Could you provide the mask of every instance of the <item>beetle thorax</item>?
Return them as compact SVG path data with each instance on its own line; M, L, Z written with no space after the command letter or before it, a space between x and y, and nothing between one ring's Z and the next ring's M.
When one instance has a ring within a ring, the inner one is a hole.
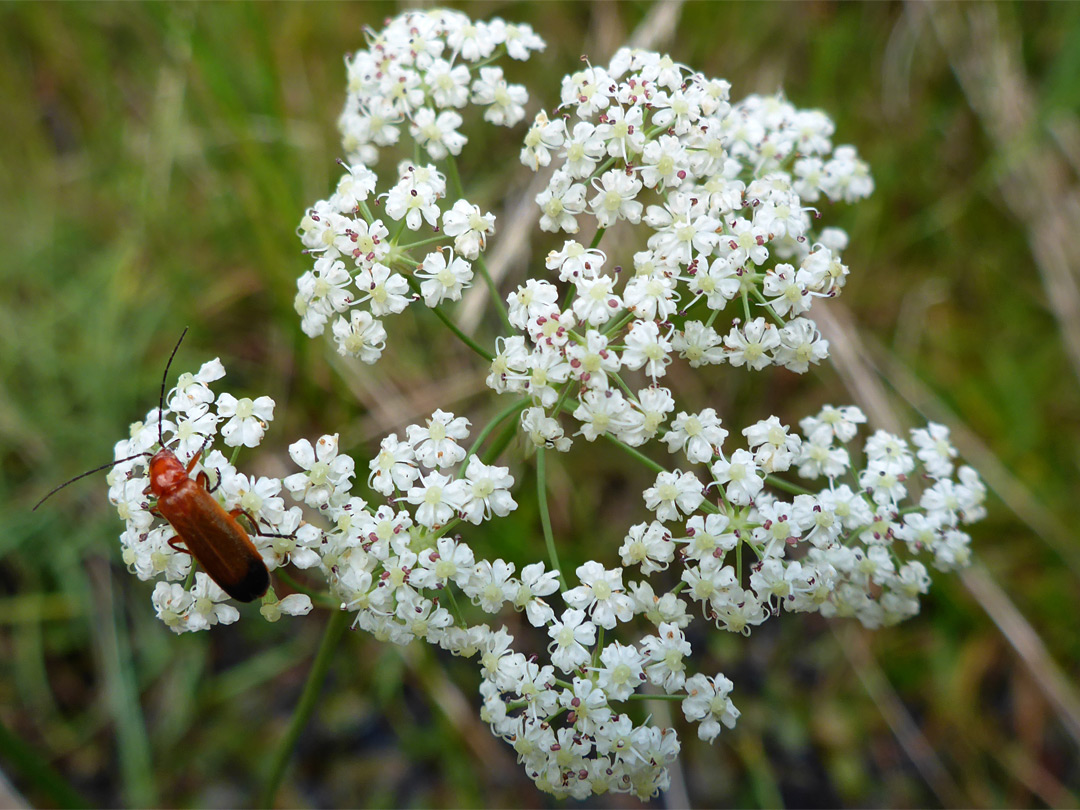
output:
M188 479L188 472L172 450L164 448L154 455L150 461L150 488L152 493L159 497L177 488L184 481Z

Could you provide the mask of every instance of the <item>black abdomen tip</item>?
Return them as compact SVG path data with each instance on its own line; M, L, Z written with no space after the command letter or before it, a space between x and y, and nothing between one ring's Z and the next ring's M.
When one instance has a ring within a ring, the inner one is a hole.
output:
M239 582L233 583L219 583L229 596L241 602L251 602L263 596L268 590L270 579L268 571L265 565L259 557L253 557L249 562L247 572Z

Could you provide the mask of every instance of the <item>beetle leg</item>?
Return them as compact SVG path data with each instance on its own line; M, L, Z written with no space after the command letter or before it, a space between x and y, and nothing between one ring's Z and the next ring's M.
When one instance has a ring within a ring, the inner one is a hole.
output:
M234 509L229 512L230 516L235 519L241 516L245 517L256 534L258 533L258 524L254 516L248 511L239 507Z
M295 538L295 530L292 534L270 533L260 531L258 523L251 513L241 508L235 508L228 513L234 518L241 516L246 517L252 527L255 536L275 538Z
M157 510L157 503L156 499L149 499L147 503L147 510L154 516L159 518L164 516ZM144 489L142 494L147 496L151 495L151 489L149 485Z
M217 476L217 480L213 487L207 487L207 492L211 494L217 490L220 486L222 482L222 477L221 473L219 469L215 469ZM207 483L209 482L207 476Z
M168 539L167 544L177 552L187 554L192 557L190 550L177 544L183 540L178 536Z
M197 464L206 448L210 444L212 437L207 435L202 446L189 462L186 467L186 471L189 475L196 464Z

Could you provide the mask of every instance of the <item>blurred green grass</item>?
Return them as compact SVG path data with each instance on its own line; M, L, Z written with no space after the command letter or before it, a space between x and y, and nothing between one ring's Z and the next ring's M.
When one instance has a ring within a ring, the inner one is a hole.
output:
M0 140L0 503L0 766L14 789L36 804L231 806L248 804L298 695L325 617L269 625L249 620L220 633L174 638L151 615L148 586L124 573L101 481L72 487L35 513L29 507L57 483L111 458L112 444L155 403L162 365L183 326L191 326L178 368L221 355L235 389L270 394L280 403L266 453L253 463L279 471L288 441L336 429L357 455L385 430L441 404L491 414L475 364L430 323L393 325L400 338L392 367L348 368L300 333L291 305L303 264L294 230L304 208L329 192L339 151L334 124L344 96L343 54L364 44L360 31L405 7L388 4L6 4L0 5L0 87L5 121ZM733 97L783 88L798 106L825 108L837 123L837 141L854 143L873 168L878 191L859 208L829 210L829 222L849 228L851 279L842 299L863 335L986 446L987 456L1032 497L1023 516L1008 497L974 531L976 553L1077 688L1080 544L1073 521L1080 457L1080 391L1022 222L1002 194L1001 177L1031 156L1066 155L1080 105L1080 5L994 4L998 34L1015 46L1035 104L1025 138L1003 144L988 136L931 22L919 5L809 3L793 5L689 3L665 47L683 62L733 82ZM717 637L708 649L733 680L744 721L709 748L683 732L687 796L697 805L885 806L943 804L975 806L1075 805L1080 791L1078 744L999 629L957 577L939 576L919 618L875 635L787 616L750 639ZM544 806L503 746L478 722L471 667L418 648L403 653L350 634L278 801L287 806ZM650 4L475 3L468 13L531 22L550 44L529 77L535 99L550 107L558 86L534 80L573 70L582 52L602 62L650 13ZM602 454L584 453L550 472L557 533L571 549L616 548L645 476ZM721 375L710 400L733 425L774 413L792 420L827 401L851 401L840 377L829 369L810 377ZM462 168L495 208L528 181L516 162L516 135L475 150ZM948 776L934 785L913 765L888 724L889 695L908 712ZM519 511L497 539L506 556L532 559L539 534L531 479L525 478ZM941 6L967 26L973 8ZM1060 192L1076 194L1075 160Z

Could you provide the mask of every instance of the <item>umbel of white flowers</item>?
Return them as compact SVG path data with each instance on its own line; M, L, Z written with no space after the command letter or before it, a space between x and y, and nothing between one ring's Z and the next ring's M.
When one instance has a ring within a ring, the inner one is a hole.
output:
M526 446L561 451L604 435L631 447L655 441L676 459L643 494L643 520L629 527L620 548L576 568L572 588L551 562L482 558L460 533L516 510L511 468L484 463L470 444L470 421L443 410L382 440L359 494L354 459L340 452L336 433L289 446L298 471L281 479L248 477L212 446L256 447L275 413L272 399L240 399L210 387L226 373L217 359L180 378L162 413L155 409L118 444L108 492L126 526L121 538L125 563L141 579L158 581L152 598L158 616L177 634L234 622L240 615L216 584L170 544L176 531L148 508L146 458L127 458L157 447L160 432L184 464L197 453L223 507L243 510L255 526L252 540L270 571L286 566L319 572L356 627L397 645L421 640L476 661L481 675L482 719L509 745L538 788L561 798L624 791L645 799L668 786L668 766L680 752L677 733L641 718L633 703L660 694L677 701L702 740L712 740L739 718L728 677L698 672L685 629L695 620L741 635L787 611L855 618L872 628L916 615L932 569L950 570L968 563L970 538L961 527L984 516L985 488L972 468L959 466L945 427L933 423L906 438L878 430L862 440L859 408L826 406L793 430L773 415L745 428L737 448L714 408L680 404L660 381L676 358L694 368L725 363L757 371L775 363L798 373L825 357L828 347L807 315L815 299L840 293L848 271L840 256L848 239L837 228L812 232L812 203L865 198L873 183L852 147L832 145L833 124L822 111L799 111L779 96L729 103L727 82L706 78L660 54L622 49L606 69L592 66L564 78L559 109L535 115L520 156L529 168L554 167L538 199L542 229L574 236L587 222L591 246L569 239L509 296L486 384L517 401L500 418L517 418ZM442 309L472 283L496 220L446 185L467 139L459 130L471 105L496 127L523 121L528 95L489 63L500 53L522 61L544 45L528 26L474 21L455 11L407 12L368 36L369 48L348 58L349 95L340 121L348 163L334 194L307 210L299 234L315 264L299 279L296 303L304 332L315 338L328 326L340 353L374 364L386 346L383 319L416 302ZM441 166L401 162L383 193L374 166L405 134ZM312 610L307 596L268 592L260 611L270 621ZM605 229L618 225L618 256L633 269L621 275L600 245ZM517 610L532 629L515 637L502 620ZM624 378L632 371L648 381L636 391ZM715 328L730 304L735 314L722 330Z

